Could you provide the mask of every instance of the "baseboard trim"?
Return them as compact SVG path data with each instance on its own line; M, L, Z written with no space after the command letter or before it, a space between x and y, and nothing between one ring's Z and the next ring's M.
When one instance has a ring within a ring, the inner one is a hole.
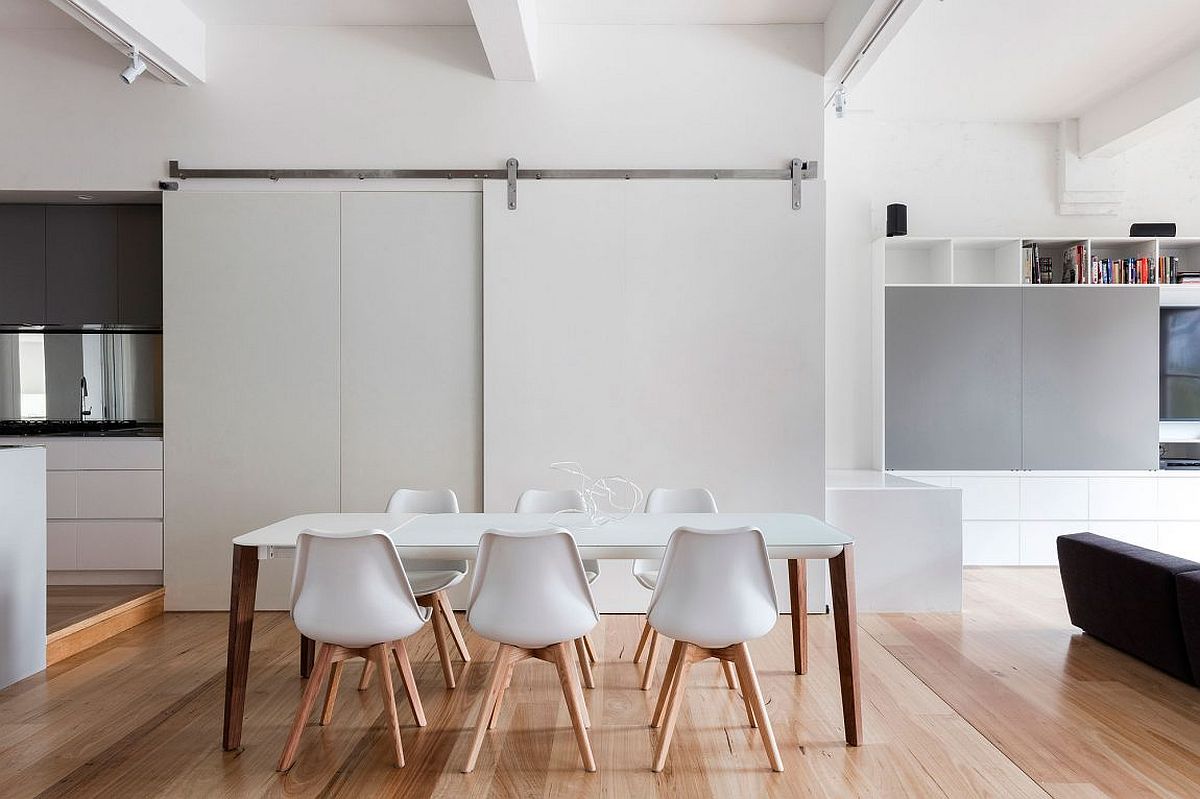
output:
M163 614L165 607L165 588L159 588L52 633L47 636L47 667L57 663L137 625Z

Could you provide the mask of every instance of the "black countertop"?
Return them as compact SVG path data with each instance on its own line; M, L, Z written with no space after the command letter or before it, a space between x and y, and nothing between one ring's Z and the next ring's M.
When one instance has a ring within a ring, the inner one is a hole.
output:
M161 438L163 427L161 423L148 423L132 421L90 421L68 420L0 420L0 437L42 438L47 437L140 437Z

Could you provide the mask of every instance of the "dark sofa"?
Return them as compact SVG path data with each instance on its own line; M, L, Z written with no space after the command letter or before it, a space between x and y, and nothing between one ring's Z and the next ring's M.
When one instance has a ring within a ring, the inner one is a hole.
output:
M1200 564L1091 533L1061 535L1057 540L1060 571L1071 622L1089 634L1184 681L1200 685Z

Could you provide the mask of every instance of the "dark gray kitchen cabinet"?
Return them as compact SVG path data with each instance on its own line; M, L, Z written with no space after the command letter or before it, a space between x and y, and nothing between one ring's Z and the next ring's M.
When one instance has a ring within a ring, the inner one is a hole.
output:
M40 324L44 322L46 293L46 210L44 206L30 205L0 205L0 324Z
M118 206L117 222L118 228L118 285L119 291L118 318L122 325L162 326L162 207L155 205Z
M1076 287L1072 286L1022 287L1022 468L1034 470L1149 470L1159 468L1159 416L1158 371L1159 333L1159 287L1153 286Z
M117 206L48 206L46 210L46 323L55 325L116 324L119 318Z
M889 286L885 293L885 468L892 469L931 470L1011 470L1021 468L1021 287Z

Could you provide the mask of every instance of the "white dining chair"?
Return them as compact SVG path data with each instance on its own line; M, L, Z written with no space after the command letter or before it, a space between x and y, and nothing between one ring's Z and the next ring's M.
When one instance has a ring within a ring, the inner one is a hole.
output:
M739 676L745 708L751 727L758 727L772 769L778 772L784 769L747 644L769 633L778 619L778 608L765 541L760 530L749 528L715 531L705 531L684 527L675 530L669 541L648 612L648 621L655 630L675 641L651 725L662 729L652 771L659 772L663 770L684 695L688 673L693 664L712 658L733 664Z
M397 767L405 765L389 657L394 658L418 726L426 726L426 718L403 640L417 632L428 619L431 611L418 605L392 539L379 529L349 533L303 532L298 535L290 603L292 619L302 635L321 643L314 665L277 768L282 772L293 766L302 733L326 672L330 674L320 721L323 726L331 720L344 661L358 656L373 661L381 674L380 691L387 712Z
M645 508L645 513L718 513L717 504L714 495L706 488L654 488L648 493ZM660 644L660 637L647 620L644 624L634 656L634 664L639 663L642 653L646 651L647 661L641 684L642 690L649 690L652 685ZM654 591L662 563L661 559L636 559L633 564L633 576L644 588ZM734 691L737 687L732 664L722 661L722 667L728 687Z
M540 513L581 512L585 510L582 494L577 490L528 489L522 493L518 499L515 509L516 513ZM597 662L596 652L590 638L586 636L579 641L575 642L585 685L590 689L595 687L591 666ZM586 559L582 561L589 586L599 578L600 568L598 560Z
M589 633L599 620L574 539L565 529L553 528L531 533L510 533L492 530L481 535L467 613L468 621L477 633L500 644L491 671L489 687L480 704L479 716L464 773L473 771L487 730L495 728L515 664L531 658L555 664L585 769L590 772L597 770L587 730L590 724L582 692L567 645Z
M461 582L469 572L469 561L454 559L414 559L404 558L403 563L418 604L431 609L436 644L446 687L451 690L457 686L446 639L448 633L463 662L471 662L470 654L450 603L448 590ZM459 513L459 506L455 493L449 489L434 489L428 490L401 488L392 493L386 508L387 513ZM373 667L368 661L360 679L359 690L365 690L369 685Z

